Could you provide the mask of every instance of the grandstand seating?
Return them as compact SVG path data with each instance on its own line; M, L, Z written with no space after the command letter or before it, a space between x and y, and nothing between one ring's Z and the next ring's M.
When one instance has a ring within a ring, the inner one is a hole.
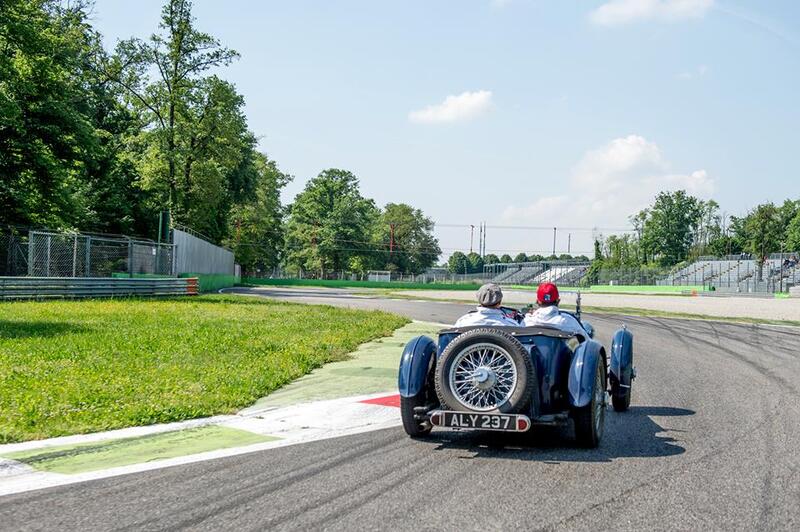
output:
M570 264L541 262L543 263L529 263L513 266L492 278L492 282L500 284L530 284L535 285L545 282L551 282L568 285L576 285L583 277L589 268L589 264Z
M759 261L748 258L736 259L728 258L726 259L709 259L699 260L684 267L657 281L657 285L696 286L710 286L720 289L728 289L738 292L772 291L775 286L780 286L781 282L790 286L800 281L800 266L785 267L782 258L770 258L763 264L762 280L758 281Z
M512 275L501 281L505 284L527 284L534 278L540 274L544 266L540 265L527 267L522 267Z
M506 283L509 278L513 276L520 271L521 267L511 267L492 278L492 282L500 284L502 283Z

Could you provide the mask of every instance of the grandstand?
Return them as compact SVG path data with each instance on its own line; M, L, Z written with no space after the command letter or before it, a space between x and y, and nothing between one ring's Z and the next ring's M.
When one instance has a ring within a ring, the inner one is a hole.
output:
M702 286L722 291L749 293L750 292L766 292L787 291L791 287L800 283L800 268L793 256L782 254L770 255L761 268L761 275L759 275L760 266L758 261L749 256L730 256L721 258L703 257L694 262L674 271L662 279L657 280L657 284L663 286Z
M552 282L565 285L577 285L586 273L589 267L589 263L584 261L544 261L540 262L499 264L487 265L485 269L486 277L498 284L513 285L537 285L543 282Z

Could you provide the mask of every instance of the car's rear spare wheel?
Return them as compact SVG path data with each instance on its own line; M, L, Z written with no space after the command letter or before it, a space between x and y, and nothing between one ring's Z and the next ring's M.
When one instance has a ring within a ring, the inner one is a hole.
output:
M480 328L462 334L451 341L440 357L436 368L435 389L443 407L452 410L493 413L523 413L529 404L536 389L537 379L530 356L523 345L511 335L498 329Z

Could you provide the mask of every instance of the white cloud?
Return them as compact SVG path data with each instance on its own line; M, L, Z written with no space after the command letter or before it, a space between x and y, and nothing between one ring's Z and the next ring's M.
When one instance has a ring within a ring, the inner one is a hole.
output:
M409 120L414 123L445 123L470 120L488 111L492 106L492 92L485 90L471 92L464 92L458 95L448 95L441 104L428 106L422 109L410 112L408 116Z
M610 0L591 12L589 18L594 24L602 26L616 26L641 21L659 20L664 21L677 21L677 20L702 18L713 5L715 0Z
M511 205L504 210L502 217L504 223L573 227L608 227L617 228L628 227L628 217L650 204L659 192L683 189L690 194L706 199L714 192L715 183L705 170L700 169L685 174L672 172L658 145L636 134L615 139L600 148L588 151L575 166L563 192L553 196L543 196L524 206Z

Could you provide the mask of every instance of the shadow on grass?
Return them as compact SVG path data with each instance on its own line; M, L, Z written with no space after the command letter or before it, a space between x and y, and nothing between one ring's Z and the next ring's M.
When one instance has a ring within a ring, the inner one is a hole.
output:
M69 323L59 322L37 321L16 321L0 320L0 339L42 338L54 337L66 334L86 332L92 330L88 327Z
M461 457L465 459L488 458L537 461L549 463L570 462L609 462L616 458L631 457L661 457L682 454L685 450L674 437L663 433L679 433L683 430L664 428L650 417L694 416L695 411L681 408L650 406L632 406L628 412L618 413L608 409L603 438L599 447L595 449L580 448L574 440L572 428L533 428L534 432L525 434L476 432L457 432L435 431L425 440L430 443L438 443L436 450L459 449L469 451L473 455Z

